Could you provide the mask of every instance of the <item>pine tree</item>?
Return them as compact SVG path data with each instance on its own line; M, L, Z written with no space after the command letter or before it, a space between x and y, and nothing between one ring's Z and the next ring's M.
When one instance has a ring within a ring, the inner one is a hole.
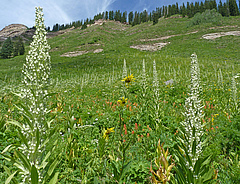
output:
M180 15L181 13L183 18L184 17L186 16L186 9L184 3L183 4L182 8L181 6Z
M131 11L128 16L128 22L131 26L133 22L133 12Z
M200 13L203 13L205 11L205 7L203 2L201 0L200 7Z
M223 5L221 0L219 2L218 8L218 12L223 16Z
M13 57L20 55L19 54L19 50L17 42L16 41L13 45Z
M108 11L106 11L105 14L105 18L107 21L109 17L108 16Z
M7 59L11 57L13 52L13 44L10 37L9 37L4 41L1 51L1 55L3 59Z
M229 8L230 16L235 16L239 15L239 11L238 8L236 1L237 0L229 0Z
M127 11L123 12L121 19L121 23L126 23L127 21L127 12L125 12Z
M157 24L158 22L158 17L156 12L154 12L153 17L153 25Z
M190 4L191 3L187 2L187 6L186 11L187 16L190 17L191 13Z
M114 14L113 11L110 11L109 14L109 20L113 20L114 15L112 14Z
M230 15L229 7L228 6L226 2L225 2L223 6L223 16L229 17Z
M19 51L19 55L24 55L25 51L25 49L23 41L21 37L20 36L18 41Z

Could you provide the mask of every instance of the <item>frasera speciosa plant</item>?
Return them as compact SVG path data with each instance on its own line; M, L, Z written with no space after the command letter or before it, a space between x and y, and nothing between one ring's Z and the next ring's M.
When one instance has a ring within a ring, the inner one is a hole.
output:
M18 129L19 137L22 144L18 146L14 145L10 145L2 152L7 160L13 162L13 165L17 167L16 171L12 173L6 166L5 169L9 176L6 182L7 183L13 182L18 184L18 180L13 177L16 175L20 176L21 180L20 183L24 184L33 183L57 183L58 172L54 175L54 170L58 163L57 159L52 159L51 156L53 149L55 148L56 142L52 143L51 149L46 150L46 148L51 139L56 129L52 127L52 120L48 118L49 110L47 106L48 99L50 95L48 89L50 82L50 77L51 65L49 51L50 47L47 42L46 35L47 33L45 29L43 14L43 9L40 7L36 7L35 32L32 43L30 45L30 51L26 57L26 61L22 70L23 78L22 82L23 86L21 93L16 95L20 98L21 103L16 105L24 120L20 122L13 120L6 121L9 124L15 125ZM14 156L12 157L4 153L11 149L14 149ZM51 157L51 163L48 161Z

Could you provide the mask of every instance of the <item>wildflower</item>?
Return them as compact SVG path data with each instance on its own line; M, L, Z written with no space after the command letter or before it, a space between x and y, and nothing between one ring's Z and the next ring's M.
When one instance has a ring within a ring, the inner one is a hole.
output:
M131 83L131 82L135 82L135 79L132 73L129 77L129 75L122 80L121 81L125 82L125 86L127 83L128 87Z
M126 97L126 100L123 96L119 101L118 99L118 103L122 106L124 106L127 102L128 99Z
M149 133L147 133L147 137L151 136L149 134Z
M105 130L103 137L104 138L107 140L109 139L109 134L112 132L114 132L113 128L114 129L114 127L112 128L107 128L107 130Z
M135 124L135 128L137 131L138 127L138 124L136 122Z

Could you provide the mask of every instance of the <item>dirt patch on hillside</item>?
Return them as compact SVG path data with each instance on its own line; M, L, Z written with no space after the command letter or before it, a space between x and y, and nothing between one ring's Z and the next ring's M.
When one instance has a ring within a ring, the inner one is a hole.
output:
M226 26L214 27L208 28L211 29L217 29L230 28L237 28L239 26L236 25L234 26Z
M85 54L89 53L87 52L89 51L75 51L71 52L68 52L61 55L61 57L72 57L79 56Z
M206 34L202 36L202 38L207 39L214 39L224 36L240 36L240 31L228 31L230 32L226 32L214 33Z
M61 55L59 56L64 57L74 57L78 56L92 52L94 53L98 53L103 52L103 49L95 49L97 50L85 51L78 51L68 52Z
M188 33L184 34L172 35L156 38L148 39L140 39L140 41L144 42L153 41L164 40L168 39L172 37L186 35L197 33L199 31L196 31Z
M160 50L165 46L171 42L167 42L169 43L157 43L149 45L142 45L130 46L130 48L139 49L137 50L146 51L156 51Z
M98 53L103 52L103 49L97 49L92 52L94 53Z

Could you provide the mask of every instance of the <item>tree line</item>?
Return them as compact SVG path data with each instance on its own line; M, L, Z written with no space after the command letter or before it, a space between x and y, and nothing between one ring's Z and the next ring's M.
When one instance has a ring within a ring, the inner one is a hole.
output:
M12 40L9 36L3 43L2 47L0 51L0 56L4 59L6 59L20 55L24 55L25 51L25 49L23 41L21 37L17 37L14 42Z
M151 12L147 12L147 9L141 12L135 11L136 12L131 11L128 15L126 11L122 12L120 10L103 12L95 15L93 19L90 19L74 21L72 23L59 25L58 23L54 25L52 31L57 31L66 29L70 28L74 26L76 28L80 27L83 29L87 28L87 24L88 25L94 24L95 21L100 19L109 20L113 20L129 24L133 26L146 22L151 21L155 24L157 23L159 18L163 17L167 18L173 15L179 14L183 17L187 17L189 18L193 17L197 13L201 13L209 9L209 10L216 9L221 15L226 17L231 16L236 16L240 15L240 12L236 0L228 0L224 3L220 0L218 6L215 0L204 0L206 1L196 2L195 3L191 2L184 3L180 6L178 3L166 6L159 7L155 10ZM48 27L47 30L50 31L50 27ZM239 7L240 5L240 0L239 1Z

